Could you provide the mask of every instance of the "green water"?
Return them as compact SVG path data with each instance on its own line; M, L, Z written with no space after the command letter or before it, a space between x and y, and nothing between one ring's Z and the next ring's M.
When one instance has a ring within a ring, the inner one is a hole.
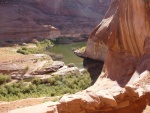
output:
M73 49L79 48L85 46L86 46L86 42L76 42L78 43L66 44L58 44L54 46L54 47L49 50L52 52L58 54L62 54L64 58L61 60L66 63L64 64L74 63L77 67L82 68L83 66L83 59L78 57L74 54Z

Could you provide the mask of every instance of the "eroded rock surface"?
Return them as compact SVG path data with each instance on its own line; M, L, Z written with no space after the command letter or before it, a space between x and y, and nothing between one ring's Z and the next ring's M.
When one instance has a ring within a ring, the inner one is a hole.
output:
M36 38L40 40L44 38L53 38L61 36L70 37L83 37L88 34L90 34L91 31L98 23L103 17L109 5L111 0L23 0L19 1L13 0L1 0L0 3L0 17L1 15L0 24L1 22L0 29L0 33L1 45L7 45L11 43L26 42L33 41L31 40Z
M18 79L31 78L35 75L32 73L35 73L40 70L42 70L41 73L46 73L47 71L47 73L51 70L47 70L50 68L54 68L56 65L54 65L55 60L54 62L48 55L42 54L36 54L32 55L26 55L22 56L16 60L17 59L9 58L11 59L4 62L1 61L0 64L0 72L6 74L10 75L13 79ZM63 64L58 63L57 65L61 65ZM63 67L61 66L57 68ZM53 71L52 69L51 71Z
M73 95L67 96L62 97L59 101L60 104L57 104L58 113L142 113L146 106L150 100L150 68L149 64L150 52L149 48L150 42L149 43L150 33L150 25L149 21L150 17L149 13L150 9L150 0L113 0L113 1L109 10L102 21L92 33L89 39L84 55L89 58L97 60L104 61L103 71L97 80L94 85L85 90ZM57 113L56 109L51 111L54 113Z

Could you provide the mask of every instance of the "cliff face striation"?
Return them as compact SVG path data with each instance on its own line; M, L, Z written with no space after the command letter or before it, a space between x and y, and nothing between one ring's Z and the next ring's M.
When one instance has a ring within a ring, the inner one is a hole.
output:
M123 76L129 76L131 77L137 68L137 66L143 57L147 54L148 54L149 49L149 45L150 27L149 20L150 16L148 12L150 10L148 1L141 0L135 1L131 0L131 1L124 0L117 1L119 0L114 0L105 17L102 21L92 33L88 41L87 48L85 52L85 55L90 58L97 60L105 61L105 71L107 71L108 75L109 77L109 75L116 79L116 77L120 77L122 79ZM119 72L117 71L115 70L119 70Z
M61 36L72 37L79 37L90 34L90 32L93 28L94 26L98 24L99 20L101 20L107 10L111 0L23 0L19 1L15 0L1 0L0 3L0 17L1 15L0 21L1 25L0 26L0 33L1 43L3 40L7 43L17 42L20 41L24 42L25 41L29 41L35 38L41 39L46 38L52 38Z
M150 9L150 0L113 0L113 1L109 9L101 23L94 30L88 40L87 46L85 51L82 56L93 59L97 60L104 61L104 66L102 72L97 80L94 85L85 90L74 95L65 96L60 99L59 102L50 113L57 113L57 109L59 113L142 113L148 103L146 102L150 100L150 64L149 66L150 60L150 20L149 22L150 17L149 13Z

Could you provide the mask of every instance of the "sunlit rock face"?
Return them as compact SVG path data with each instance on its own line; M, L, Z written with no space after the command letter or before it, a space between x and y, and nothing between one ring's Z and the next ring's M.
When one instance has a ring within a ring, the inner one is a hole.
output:
M87 47L85 54L90 58L94 59L105 60L104 58L106 58L105 65L105 71L107 71L108 76L111 76L114 80L117 78L121 80L121 83L125 82L125 83L129 80L123 80L122 76L126 76L131 77L139 64L139 62L145 54L147 54L149 50L149 38L150 34L149 19L149 1L140 0L136 1L133 0L129 1L124 0L117 1L119 0L114 0L110 8L105 17L95 30L93 32L90 37L88 42ZM115 70L120 70L118 71Z
M94 85L85 90L74 95L65 96L61 98L57 106L58 112L61 113L101 113L99 112L108 113L142 113L148 103L146 102L150 100L150 64L149 66L150 60L150 31L150 20L149 22L150 17L149 13L150 9L150 0L113 0L113 1L109 9L101 23L95 28L88 40L87 47L84 54L86 58L87 57L96 60L104 61L103 71L97 79Z
M0 21L1 25L0 26L0 35L1 41L5 40L5 42L29 41L35 38L41 39L46 38L53 38L61 36L70 37L79 37L79 38L85 35L89 35L91 31L99 22L103 17L108 8L109 4L110 4L111 0L23 0L19 1L13 0L11 1L7 0L4 0L0 1L0 17L1 15Z

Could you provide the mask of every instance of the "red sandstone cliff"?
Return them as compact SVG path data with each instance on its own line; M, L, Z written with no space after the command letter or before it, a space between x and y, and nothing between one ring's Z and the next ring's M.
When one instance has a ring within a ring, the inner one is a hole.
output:
M60 35L72 37L79 37L80 35L89 34L90 32L96 24L98 24L99 20L101 20L108 7L111 0L24 0L20 1L12 0L1 0L0 3L0 17L1 15L0 21L1 25L0 26L0 35L1 41L4 40L8 42L27 41L32 40L31 38L36 38L36 37L40 39L45 37L46 38L58 37Z
M104 61L103 71L100 75L95 84L86 90L78 93L74 95L65 96L61 98L59 102L50 113L57 113L142 113L146 106L150 100L150 64L149 66L150 60L150 51L149 47L150 43L150 20L149 22L150 17L149 13L150 9L150 0L113 0L113 1L109 10L100 24L94 30L89 38L86 50L84 56L92 59Z

